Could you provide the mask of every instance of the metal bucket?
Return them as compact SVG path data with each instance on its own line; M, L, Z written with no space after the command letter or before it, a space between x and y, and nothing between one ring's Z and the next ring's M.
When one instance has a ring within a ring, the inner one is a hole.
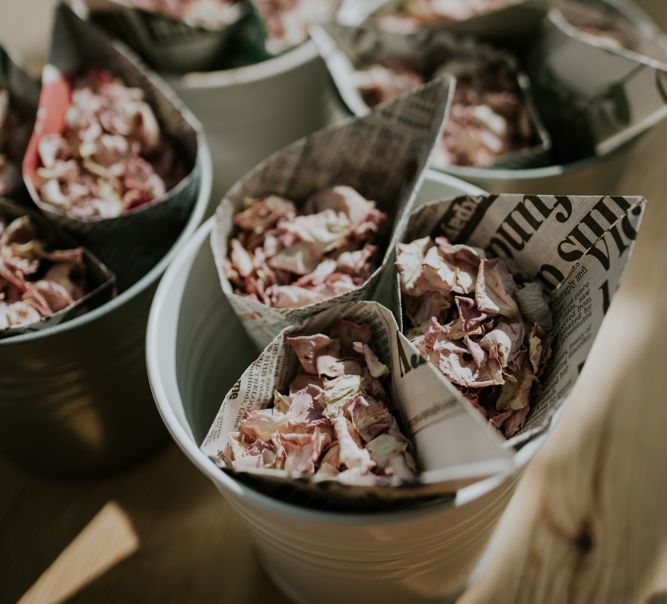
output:
M219 199L225 191L244 174L271 153L306 135L321 129L334 120L335 103L328 89L328 72L313 43L307 42L277 57L256 64L229 70L205 73L193 73L183 76L165 76L166 80L201 121L208 138L214 160L214 199Z
M156 294L147 331L147 363L153 392L159 410L174 439L199 470L209 477L233 509L245 520L265 569L286 595L296 602L379 602L383 604L437 602L461 590L483 553L495 526L517 484L520 472L496 476L459 491L455 499L411 510L384 514L350 514L317 511L272 499L240 483L218 469L199 448L225 394L257 353L219 286L208 238L214 223L210 220L198 230L167 272ZM478 194L479 189L446 175L434 174L426 178L417 203L463 193ZM525 465L543 441L538 439L518 452L520 464Z
M211 192L212 171L210 152L202 136L199 145L199 158L202 174L201 186L187 224L170 250L145 276L123 293L94 311L50 329L0 341L0 451L20 464L49 473L76 476L97 474L124 466L146 455L164 441L166 434L153 405L145 365L145 336L147 319L154 292L163 273L178 251L185 246L205 216Z
M628 163L628 156L634 152L639 136L621 147L601 155L590 157L570 163L522 170L489 169L461 167L450 167L447 172L459 178L472 182L488 191L499 192L543 193L547 191L554 194L598 194L602 191L613 193L619 192L617 188L623 177L625 167ZM598 0L624 15L646 36L654 35L658 31L658 27L647 14L630 0Z
M564 164L556 164L542 167L523 169L486 168L451 166L442 171L474 184L488 191L498 193L543 193L548 192L554 194L599 194L601 190L610 193L619 192L617 188L623 177L629 154L634 152L639 137L636 137L623 146L607 153ZM655 35L660 29L645 12L630 0L595 0L622 14L647 36ZM356 17L362 18L368 15L368 11L361 10ZM378 3L369 1L368 7L377 7Z

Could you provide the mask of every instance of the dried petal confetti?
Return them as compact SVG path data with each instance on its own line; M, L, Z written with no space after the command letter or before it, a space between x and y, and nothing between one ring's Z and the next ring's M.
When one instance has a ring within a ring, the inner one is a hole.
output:
M87 220L112 218L157 201L184 178L184 170L172 141L161 134L161 127L142 90L126 86L121 79L102 69L94 68L86 71L72 78L71 102L65 114L63 132L41 136L38 147L39 163L35 177L35 186L41 201L72 218Z
M286 394L274 392L273 406L248 412L231 435L224 453L225 462L237 471L258 468L284 470L291 476L313 476L317 479L352 481L356 484L373 484L381 477L393 477L403 480L412 479L417 471L411 444L401 432L396 419L390 411L385 391L373 382L388 375L389 369L378 358L371 346L369 326L343 320L332 324L328 334L288 337L287 342L298 358L300 371L290 385ZM345 369L333 378L327 368L335 364Z
M35 224L28 214L10 220L0 212L0 332L29 326L68 308L83 298L89 289L84 260L83 248L63 249L54 249L40 237Z
M251 297L275 308L295 308L321 301L355 289L365 283L378 265L378 248L374 243L386 220L386 215L377 209L374 202L367 200L351 187L335 186L311 196L303 206L303 213L298 212L296 206L292 201L275 196L246 200L247 208L234 216L237 232L230 242L225 274L235 288L236 293Z
M430 73L423 73L397 60L391 60L359 70L353 76L354 82L366 104L371 107L391 99L421 85L430 78L445 73L456 75L457 81L452 104L441 142L434 153L433 162L438 165L479 166L490 166L503 156L532 147L537 143L537 134L526 101L520 88L516 74L507 62L500 60L449 60Z
M452 245L443 237L425 237L409 243L399 244L396 264L409 328L408 335L421 354L440 370L496 428L509 438L521 429L529 415L531 402L539 386L539 379L550 355L552 319L547 297L539 283L526 281L515 266L503 259L487 258L483 250L463 245ZM432 310L432 314L419 312L422 307ZM433 270L434 262L434 256L438 263L438 270Z

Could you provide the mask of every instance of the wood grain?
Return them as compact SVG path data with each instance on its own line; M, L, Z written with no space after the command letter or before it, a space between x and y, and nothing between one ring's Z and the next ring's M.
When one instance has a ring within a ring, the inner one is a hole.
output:
M569 405L549 441L529 467L495 535L487 566L460 601L466 604L491 602L546 603L632 602L667 604L667 369L665 365L667 278L667 215L666 122L644 138L630 158L619 190L604 193L644 194L650 202L632 262ZM257 565L247 533L211 484L172 445L129 473L94 482L60 483L29 475L0 459L0 602L196 602L209 600L239 603L286 602ZM667 1L644 0L639 3L667 29ZM24 25L0 21L0 32L20 41ZM36 21L46 29L42 0L23 1L36 8Z

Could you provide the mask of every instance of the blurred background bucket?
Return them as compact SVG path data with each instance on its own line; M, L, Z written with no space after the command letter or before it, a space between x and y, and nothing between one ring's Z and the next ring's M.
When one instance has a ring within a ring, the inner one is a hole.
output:
M329 90L327 70L313 43L307 42L275 58L244 67L208 73L193 73L182 76L165 76L166 80L201 121L208 138L214 160L214 199L218 200L229 187L244 174L273 152L333 122L336 116L334 99Z
M0 340L0 451L13 460L30 468L60 475L77 476L97 474L124 466L146 455L166 440L166 433L153 404L145 364L145 332L150 307L159 279L175 255L190 239L205 216L211 192L212 171L210 153L204 137L199 138L199 158L201 169L201 184L187 224L167 254L140 280L116 298L89 313L50 329L7 339Z
M525 169L487 168L459 166L449 166L443 171L456 177L474 184L487 191L498 193L509 193L542 194L548 191L551 194L598 194L602 191L613 193L623 193L617 189L623 177L626 166L630 164L629 155L635 152L638 136L619 148L599 156L593 156L573 162ZM600 4L619 12L631 22L646 36L654 36L659 29L649 16L631 0L589 0L591 4ZM357 24L374 11L382 3L375 0L352 0L353 18L349 18L346 22L351 25ZM343 111L341 101L337 100L339 111Z
M276 584L296 603L380 602L384 604L436 602L461 590L483 553L495 526L518 481L520 472L479 482L459 492L455 499L401 512L368 515L320 512L275 500L237 482L217 468L199 449L226 392L257 354L249 338L229 306L219 284L208 238L213 225L212 218L200 228L169 269L156 293L147 331L147 361L152 390L159 410L174 439L199 470L209 477L234 509L245 519L263 565ZM482 191L450 176L432 173L426 178L417 203L464 193L476 194ZM540 439L520 451L521 463L527 461L541 443Z
M622 193L617 189L624 175L625 166L630 165L629 155L635 152L638 136L616 150L569 163L521 170L490 169L467 167L452 167L448 169L449 173L475 184L484 189L492 192L538 194L548 192L552 194L566 194L595 195L603 191L613 193ZM618 11L630 21L644 34L648 36L655 35L659 28L645 12L630 0L595 0Z

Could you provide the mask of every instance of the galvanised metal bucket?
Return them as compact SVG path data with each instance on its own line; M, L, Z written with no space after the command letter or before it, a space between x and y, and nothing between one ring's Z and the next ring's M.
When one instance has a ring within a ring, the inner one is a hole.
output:
M147 365L157 406L174 439L198 469L211 479L225 499L242 516L253 539L261 561L277 585L295 602L331 604L358 602L390 604L438 602L460 591L483 554L497 522L517 484L521 470L505 475L495 476L459 491L455 499L401 512L378 514L350 514L318 511L274 499L245 486L217 468L199 448L226 392L256 355L256 350L228 303L219 284L209 241L213 218L201 227L172 264L157 292L150 317L147 338ZM417 203L463 193L476 194L481 190L446 175L434 174L426 177ZM522 468L543 441L538 439L516 454Z

